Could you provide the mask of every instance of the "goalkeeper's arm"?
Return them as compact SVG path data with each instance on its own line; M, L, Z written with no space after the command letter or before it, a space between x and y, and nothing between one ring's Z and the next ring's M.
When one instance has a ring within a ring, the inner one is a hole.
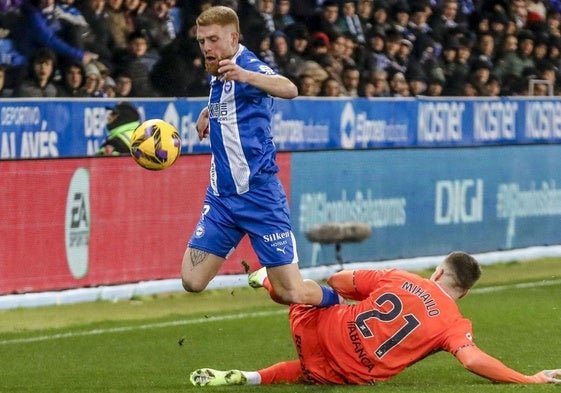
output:
M544 370L530 376L522 374L508 367L497 359L487 354L475 346L470 346L460 349L455 355L466 369L472 372L495 382L528 384L531 383L561 383L561 369L551 370Z

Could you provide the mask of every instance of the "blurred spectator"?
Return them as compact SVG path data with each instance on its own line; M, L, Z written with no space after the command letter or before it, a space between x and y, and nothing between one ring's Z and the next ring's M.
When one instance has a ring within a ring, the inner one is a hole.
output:
M454 72L451 78L447 79L447 83L445 87L445 93L443 94L461 95L461 84L459 89L457 89L455 84L458 83L460 84L466 81L469 75L471 69L472 49L472 42L468 38L464 37L458 40L459 45L456 54L456 58Z
M319 95L320 89L320 85L315 78L308 74L304 74L299 77L297 85L298 87L299 96L304 97L314 97Z
M386 34L386 39L384 55L377 59L379 63L377 68L386 70L388 73L392 74L396 72L400 72L405 73L406 67L399 62L398 55L401 45L402 36L398 31L392 30Z
M456 60L459 47L459 40L453 36L444 41L442 52L439 58L439 66L443 72L443 77L444 81L451 79L454 74L455 76L457 65Z
M23 0L1 0L0 3L0 13L4 15L7 14L17 13L23 2Z
M104 93L104 95L108 98L115 98L116 96L116 92L115 87L116 89L116 84L113 78L111 77L107 77L104 82L102 89Z
M261 44L259 48L259 52L257 54L259 58L273 70L278 73L280 72L280 69L276 62L274 53L271 47L271 39L270 35L266 35L262 37Z
M204 60L198 44L195 38L190 36L189 33L184 31L169 45L162 50L160 58L151 71L152 84L157 90L160 96L169 97L198 97L207 96L209 92L207 73L204 67Z
M123 98L132 96L132 79L126 72L122 72L116 75L115 82L115 87L114 89L115 93L115 97Z
M20 83L15 90L14 95L16 97L56 97L58 92L56 86L52 81L57 61L56 54L51 50L47 48L39 48L32 59L31 66L29 72L29 76Z
M379 11L380 10L384 11L379 15L380 19L375 21L374 16L374 0L358 0L357 4L357 8L356 12L359 18L362 30L364 35L369 30L375 25L380 25L387 22L387 11L385 7L379 7Z
M171 21L172 27L174 34L174 38L182 31L184 22L184 17L182 8L177 5L177 0L165 0L166 4L167 4L169 17Z
M342 86L338 80L332 77L327 77L329 78L325 79L321 86L320 93L319 95L323 97L340 97L341 95Z
M548 60L542 60L536 64L537 78L544 80L549 81L554 88L557 89L557 82L558 84L557 76L558 70L552 62Z
M331 39L339 32L341 32L337 24L340 8L338 0L325 0L319 9L308 20L307 24L309 31L311 34L319 32L324 33Z
M424 71L419 67L411 67L407 72L405 76L408 82L409 86L409 91L411 96L416 96L425 95L427 88L427 77Z
M106 94L103 88L103 81L99 70L93 62L85 66L86 77L84 87L84 96L89 97L102 98L106 98Z
M518 77L522 77L522 71L526 68L535 66L532 56L534 48L534 34L528 30L522 30L518 35L517 39L518 41L518 50L504 53L500 65L499 64L500 75L504 75L511 74Z
M399 42L399 47L396 53L395 58L400 70L406 70L412 62L410 57L412 51L413 45L408 39L402 38Z
M360 84L358 93L359 97L370 98L375 98L376 96L376 88L372 82L367 80L363 82Z
M15 46L10 29L0 27L0 65L4 67L3 76L7 79L3 80L7 87L13 89L25 75L27 71L27 61L25 57L19 53Z
M253 0L236 0L223 3L233 9L237 12L240 19L240 25L242 41L243 44L254 53L258 53L262 38L269 33L266 23L263 17L255 6Z
M7 97L12 97L13 95L13 89L10 88L6 86L6 76L7 66L0 64L0 97L4 98Z
M291 13L291 2L288 0L278 0L276 6L276 11L273 16L275 29L277 31L283 31L289 26L295 23L297 23Z
M488 79L486 84L485 85L485 90L486 94L485 95L492 97L496 97L500 96L501 92L501 86L500 81L498 77L492 74L491 74Z
M390 88L390 97L406 97L410 96L409 86L405 77L402 72L395 72L390 78L389 84Z
M63 71L61 80L58 87L58 96L63 97L84 97L85 95L84 87L85 81L85 71L83 65L79 62L72 62L65 67Z
M444 81L443 81L439 79L431 79L430 81L429 79L427 86L426 95L430 97L437 97L442 96L444 87Z
M265 27L265 32L269 35L273 33L276 29L274 20L275 6L275 0L256 0L257 8L260 14L263 19Z
M457 28L458 24L456 20L458 13L459 4L457 0L444 0L441 11L436 12L430 16L427 22L430 26L432 31L432 36L436 41L441 42L447 37L451 35L453 31Z
M341 12L336 22L336 27L337 25L339 31L345 33L349 33L355 38L358 43L363 44L365 43L365 36L361 22L359 17L356 11L356 5L355 0L343 0Z
M71 45L59 36L63 31L61 23L57 18L55 12L55 0L25 0L22 6L22 19L14 33L18 47L19 52L28 59L32 58L38 49L44 47L49 48L55 52L59 60L66 61L79 60L85 65L98 56L88 51L85 51Z
M330 39L325 33L317 32L311 36L310 44L308 48L308 59L316 60L317 58L327 54L329 52L330 44Z
M467 97L476 97L481 96L483 92L478 88L480 87L473 78L470 78L464 82L462 86L462 90L460 95Z
M106 0L83 0L81 11L84 17L89 26L90 32L92 39L85 43L85 48L99 55L100 60L106 64L111 65L115 44L112 33L111 35L110 17L105 8Z
M386 36L385 31L375 28L367 32L367 55L364 66L364 73L367 74L371 73L377 70L384 70L390 62L385 56Z
M60 35L63 39L71 45L83 50L86 49L85 44L91 42L93 38L88 24L85 18L79 9L75 5L73 0L57 0L54 10L54 14L62 26L62 31Z
M300 67L304 64L304 60L289 49L289 44L287 35L281 31L278 31L273 34L272 43L272 50L274 54L275 62L279 68L281 74L292 80L296 80Z
M303 75L309 76L313 78L316 82L318 89L317 95L319 92L319 88L325 79L327 79L329 76L328 72L316 61L312 60L306 60L303 65L298 76L299 78Z
M310 20L314 18L316 10L319 8L323 0L291 0L291 13L297 23L304 23L306 24L310 22Z
M148 47L148 41L142 32L134 32L129 35L128 40L128 45L127 50L121 58L115 62L118 66L118 72L124 72L128 74L132 82L132 87L131 96L140 97L153 97L157 95L152 85L151 72L154 66L159 61L159 54L155 51Z
M147 8L147 4L146 0L123 0L122 8L124 11L125 20L127 28L129 34L136 31L140 31L138 24L138 20L140 16L144 13Z
M508 33L507 28L509 24L509 20L507 16L503 11L497 11L492 13L489 20L490 24L490 32L493 36L495 43L495 47L498 48L502 46L504 42L505 38Z
M560 11L554 9L550 9L547 14L546 21L547 31L548 37L561 37L561 15Z
M478 35L476 45L471 55L481 60L482 59L492 64L493 66L495 59L495 43L493 35L490 30L489 32L483 32Z
M176 34L172 19L170 15L170 11L167 0L151 0L148 7L141 15L137 16L136 25L138 30L143 32L147 38L149 47L150 47L157 51L161 51L166 46L170 44L175 39Z
M127 20L123 6L123 0L106 0L105 12L107 12L108 18L109 31L111 35L113 44L113 50L121 49L125 49L127 45L127 37L131 32L127 24Z
M548 37L544 35L539 35L536 39L534 45L532 56L534 63L537 63L547 58L548 52Z
M426 47L426 43L433 40L431 36L432 30L427 22L429 15L427 11L427 7L421 4L416 4L412 6L409 22L407 26L409 31L414 37L414 39L409 38L414 44L414 48L413 55L419 59Z
M307 57L307 50L310 40L309 32L306 26L299 23L295 23L287 28L285 32L289 40L289 49L292 54L300 58L304 61Z
M491 62L484 56L479 56L473 63L471 71L471 76L472 82L476 87L480 95L486 95L486 86L490 77L493 66Z
M347 66L354 65L354 60L346 58L345 44L346 46L346 38L342 34L338 34L333 40L328 50L327 55L329 58L329 67L328 72L330 76L336 79L341 85L342 81L342 75L343 69Z
M343 71L342 76L342 95L349 97L358 97L358 89L360 82L360 71L356 67L352 66L346 66Z
M372 93L372 97L389 97L391 94L389 85L388 80L388 73L383 70L378 70L373 72L371 76L368 80L372 83L374 89Z
M412 40L413 36L409 29L410 12L410 8L406 0L399 0L394 3L391 9L392 21L391 28L401 33L403 37ZM388 30L385 27L384 30Z

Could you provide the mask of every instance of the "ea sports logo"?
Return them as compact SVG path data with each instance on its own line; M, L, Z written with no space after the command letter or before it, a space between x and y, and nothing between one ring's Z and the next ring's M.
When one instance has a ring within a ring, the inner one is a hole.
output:
M85 168L78 168L73 175L70 183L67 196L65 222L65 241L67 261L72 276L76 279L82 278L87 274L88 268L89 241L90 235L90 179L88 170Z

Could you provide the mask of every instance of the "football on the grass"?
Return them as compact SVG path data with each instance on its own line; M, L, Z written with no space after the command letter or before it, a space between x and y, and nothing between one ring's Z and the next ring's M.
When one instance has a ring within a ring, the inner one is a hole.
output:
M131 139L131 155L138 164L144 168L150 170L162 170L171 166L181 154L181 138L179 133L175 127L169 123L161 119L151 119L145 121L134 130Z

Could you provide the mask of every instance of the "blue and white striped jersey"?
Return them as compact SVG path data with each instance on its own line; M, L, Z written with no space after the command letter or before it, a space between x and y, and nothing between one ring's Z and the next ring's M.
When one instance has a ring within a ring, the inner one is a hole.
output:
M210 184L215 195L231 195L247 193L254 185L259 184L279 170L276 161L276 150L271 132L271 123L273 112L273 98L265 92L248 84L233 81L221 82L218 77L212 76L210 80L210 92L208 105L210 125L210 137L212 156L210 174ZM276 74L271 68L258 59L256 55L241 44L233 59L241 68L264 74Z

